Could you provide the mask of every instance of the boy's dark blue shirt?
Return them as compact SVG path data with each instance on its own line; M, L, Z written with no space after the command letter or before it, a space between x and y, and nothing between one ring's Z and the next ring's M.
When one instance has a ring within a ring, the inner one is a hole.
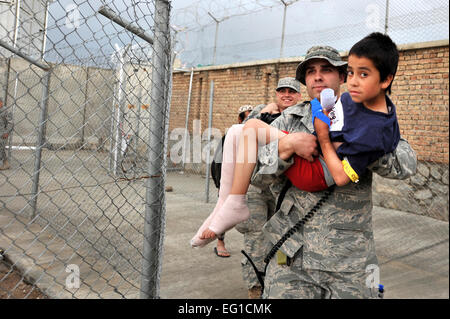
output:
M367 166L385 154L394 151L398 144L400 137L400 133L396 115L395 107L391 100L386 95L386 101L388 109L388 113L377 112L366 108L362 103L355 103L351 98L350 94L347 92L342 94L341 98L343 125L341 129L337 131L333 131L333 121L330 131L330 137L331 141L339 141L344 143L337 149L337 154L341 160L346 157L351 166L360 177L364 173Z

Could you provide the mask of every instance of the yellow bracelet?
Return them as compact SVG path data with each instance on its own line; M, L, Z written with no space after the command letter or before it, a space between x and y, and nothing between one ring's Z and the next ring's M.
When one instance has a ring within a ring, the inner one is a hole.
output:
M342 161L343 167L345 172L350 179L351 181L356 183L359 182L359 177L358 175L353 169L346 158L343 160Z

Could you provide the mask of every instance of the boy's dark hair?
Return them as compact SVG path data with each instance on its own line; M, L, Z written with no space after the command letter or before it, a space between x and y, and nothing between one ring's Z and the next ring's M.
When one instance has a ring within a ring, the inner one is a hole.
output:
M380 74L380 81L384 81L390 74L394 78L397 71L399 57L399 53L396 45L389 36L378 32L375 32L370 34L355 44L350 50L349 55L353 55L370 59L374 64ZM393 80L386 90L387 94L391 94L391 88Z

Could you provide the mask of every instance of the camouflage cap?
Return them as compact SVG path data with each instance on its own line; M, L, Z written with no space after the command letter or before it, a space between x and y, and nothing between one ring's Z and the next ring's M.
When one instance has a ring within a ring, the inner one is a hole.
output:
M304 59L298 66L296 72L296 79L300 81L301 83L305 85L305 67L308 61L312 59L325 59L331 64L339 69L339 71L345 73L346 69L347 62L342 60L337 50L329 46L313 46L308 50L306 55Z
M286 78L282 78L278 81L278 85L276 89L277 91L282 88L290 88L294 90L299 93L300 93L300 82L296 79L292 77L284 77Z
M241 112L251 111L253 110L253 106L251 105L244 105L240 107L238 111L238 114L243 113Z

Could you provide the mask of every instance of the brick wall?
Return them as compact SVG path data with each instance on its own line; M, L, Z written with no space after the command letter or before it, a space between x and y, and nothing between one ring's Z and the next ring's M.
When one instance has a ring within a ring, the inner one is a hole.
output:
M449 157L449 84L448 80L449 70L449 46L444 47L426 48L403 51L400 57L398 74L393 86L393 99L397 109L401 133L410 143L417 152L419 160L448 163Z
M419 160L440 163L448 163L449 157L449 112L448 93L449 53L448 41L418 44L400 47L400 59L398 71L392 90L392 98L397 107L397 112L402 136L408 140L417 153ZM223 132L237 121L237 109L244 104L251 104L255 105L268 102L274 99L274 95L276 84L279 78L287 76L295 76L295 70L301 58L291 58L287 59L253 63L201 68L194 70L193 82L189 120L189 130L192 134L192 124L194 119L201 120L202 131L208 127L208 118L210 94L210 81L214 79L213 127L218 128ZM190 72L178 72L173 73L173 87L170 120L170 129L179 128L184 128L189 90ZM302 85L302 95L307 99L306 90ZM346 53L341 54L346 59Z

